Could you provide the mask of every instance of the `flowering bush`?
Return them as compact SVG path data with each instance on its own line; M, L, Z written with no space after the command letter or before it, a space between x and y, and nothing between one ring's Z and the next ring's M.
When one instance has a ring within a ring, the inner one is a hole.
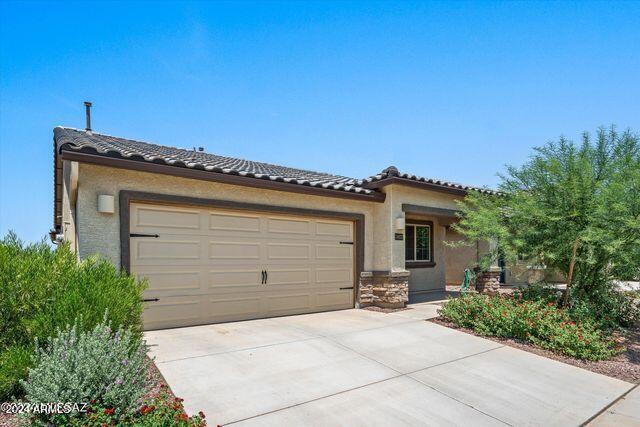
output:
M92 405L87 415L81 419L74 420L70 426L99 427L115 425L122 425L140 427L201 427L206 426L205 414L201 412L197 415L190 417L185 413L181 398L172 398L169 394L165 385L158 396L146 402L138 409L123 416L118 416L113 409L98 405Z
M28 379L22 382L28 401L33 403L48 402L91 402L109 409L115 418L137 409L140 400L147 389L147 370L150 362L146 357L146 346L139 336L126 329L121 328L114 332L104 316L105 320L88 332L77 332L78 323L64 331L59 331L56 337L50 338L47 346L41 347L36 341L36 350L33 359L33 368L29 369ZM46 415L42 414L40 420L58 425L68 422L69 415Z
M588 360L603 360L612 357L616 352L615 343L600 330L595 323L587 319L578 323L574 322L566 311L557 307L555 303L542 300L524 300L520 294L514 297L472 294L448 301L440 311L441 316L459 326L471 329L482 335L521 339L541 347L573 357Z

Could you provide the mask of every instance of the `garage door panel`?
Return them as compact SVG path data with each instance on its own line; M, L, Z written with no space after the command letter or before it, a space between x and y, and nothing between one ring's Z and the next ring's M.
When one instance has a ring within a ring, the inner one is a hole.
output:
M351 262L352 259L353 247L350 245L332 244L316 244L315 248L316 250L316 260L341 260Z
M214 260L234 260L243 261L260 259L260 248L261 244L257 242L229 241L221 240L211 240L208 245L209 249L209 259Z
M259 295L254 294L253 296L239 297L213 297L209 296L207 307L207 320L215 322L222 321L229 321L260 317L260 311L261 299Z
M265 299L266 311L274 315L282 315L310 311L312 306L311 301L311 293L296 293L294 294L283 294L267 295Z
M334 222L322 221L318 220L316 223L316 232L317 236L332 237L342 238L346 240L351 241L353 234L353 227L351 223L339 222Z
M172 229L179 232L183 232L187 230L200 230L200 214L198 210L141 205L136 210L133 214L134 221L131 225L133 231L142 228L148 229L151 228L161 228L165 230Z
M270 233L284 234L299 235L309 235L311 232L311 221L307 220L286 218L274 218L270 217L266 219L267 223L267 231Z
M167 297L157 302L147 303L142 317L146 329L158 329L172 327L186 326L196 324L199 322L205 312L205 305L203 300L196 296Z
M353 282L353 269L349 267L339 269L335 268L316 268L315 275L316 273L316 283L320 284L333 285L341 285L348 284Z
M267 262L270 260L309 260L311 252L311 244L295 243L267 243L266 247L267 249Z
M347 305L351 304L352 298L352 294L351 290L337 290L339 291L317 292L317 306L324 309L338 308Z
M260 233L260 228L261 220L260 216L254 215L249 215L226 213L209 213L209 230L218 231L231 231L240 232L248 234L255 234Z
M311 269L287 268L277 267L268 269L268 283L267 288L275 290L282 289L285 287L310 287Z
M142 270L138 273L138 277L143 277L147 278L149 285L146 291L155 295L163 293L178 291L182 292L190 290L199 290L201 287L199 270L191 270L181 269L177 270L172 268L171 271L160 271L161 269L154 267L152 269Z
M208 287L210 291L230 292L247 291L257 291L262 280L261 271L256 265L248 268L239 269L235 269L230 268L221 270L211 270L208 274Z
M158 234L159 238L147 237L131 237L131 271L140 277L147 277L151 286L145 293L145 298L159 298L156 302L147 302L144 316L145 328L153 329L304 313L353 307L353 290L339 290L352 287L354 283L353 245L339 243L353 241L353 226L352 222L249 212L132 204L131 231L142 234Z
M176 240L145 238L134 238L133 243L133 251L134 259L141 261L162 261L163 263L167 260L200 260L200 244L199 240L188 240L184 239Z

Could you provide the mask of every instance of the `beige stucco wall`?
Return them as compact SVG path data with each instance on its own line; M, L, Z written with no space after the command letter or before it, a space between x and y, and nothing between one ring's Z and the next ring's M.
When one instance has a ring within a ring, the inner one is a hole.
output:
M460 196L412 187L393 184L384 188L387 194L385 216L385 220L376 221L376 225L387 225L386 230L376 229L376 235L382 234L388 237L387 246L391 252L392 270L405 270L405 241L394 240L393 235L395 231L395 219L404 217L406 222L410 222L410 218L434 221L434 242L433 259L436 265L432 267L410 269L409 286L410 292L416 292L443 289L446 281L445 276L446 256L444 242L446 235L445 226L448 221L432 216L424 216L412 215L407 217L402 210L402 204L410 204L422 206L457 210L456 200L460 200Z
M391 208L390 212L391 216L390 222L394 222L396 218L404 217L404 213L402 210L402 204L412 204L422 206L450 209L457 209L456 201L461 197L440 192L420 189L413 187L397 185L391 185L387 187L387 199L384 203L391 203ZM404 241L394 241L391 246L392 254L392 265L394 269L405 269L405 252ZM444 232L438 228L442 228L439 221L431 217L425 217L423 219L434 220L434 242L437 243L444 239ZM434 248L434 255L442 261L442 247L438 244L439 248Z
M108 167L81 163L79 170L78 196L75 227L77 231L77 244L80 257L99 254L111 260L116 266L120 266L120 234L118 198L120 190L129 190L271 205L364 214L365 218L365 245L364 270L390 271L405 271L405 241L394 240L396 218L403 218L402 203L456 210L458 196L411 187L396 185L386 186L382 190L388 195L384 203L333 198L253 188ZM413 218L434 221L434 267L411 269L409 282L411 291L442 289L446 281L447 250L443 242L446 238L445 226L448 221L434 217L413 215ZM97 199L99 194L109 194L115 197L117 211L113 214L102 214L97 212ZM72 216L70 208L62 210L65 217ZM70 240L73 235L65 235Z
M373 243L384 241L384 237L376 238L374 231L374 211L382 205L381 203L324 197L238 186L107 167L81 163L79 173L77 212L77 222L79 254L83 258L93 254L99 254L111 260L116 266L120 266L120 248L118 195L121 190L131 190L174 195L291 207L365 214L365 253L364 266L365 270L386 270L390 268L389 251L384 251L384 245ZM112 214L102 214L97 212L97 199L99 194L109 194L114 196L116 201L116 212Z

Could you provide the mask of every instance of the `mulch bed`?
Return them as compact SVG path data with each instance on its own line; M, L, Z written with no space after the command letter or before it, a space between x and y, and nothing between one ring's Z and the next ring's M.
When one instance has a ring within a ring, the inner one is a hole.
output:
M160 392L163 385L165 386L165 389L172 398L176 397L173 393L171 389L155 364L156 363L151 362L149 370L148 375L150 386L149 391L144 395L143 400L152 399L160 395Z
M441 317L426 320L455 329L487 339L532 353L601 374L636 384L640 384L640 324L627 330L626 336L620 336L616 338L627 349L609 360L599 361L595 362L576 359L537 347L527 342L513 339L486 336L478 334L472 330L459 327Z
M25 424L21 424L17 416L13 414L9 414L0 412L0 427L15 427L20 426Z
M159 396L163 384L166 386L166 390L171 397L176 397L168 386L166 381L154 363L150 363L150 368L147 375L149 379L150 387L149 391L144 395L143 400L151 399ZM21 421L21 419L15 414L0 413L0 427L20 427L28 425Z

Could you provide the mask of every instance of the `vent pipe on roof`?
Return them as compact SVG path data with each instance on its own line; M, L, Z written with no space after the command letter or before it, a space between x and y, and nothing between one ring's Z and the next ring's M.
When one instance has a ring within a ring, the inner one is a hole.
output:
M87 132L91 132L91 111L90 111L92 104L91 102L87 102L85 101L84 103L86 111L86 130Z

